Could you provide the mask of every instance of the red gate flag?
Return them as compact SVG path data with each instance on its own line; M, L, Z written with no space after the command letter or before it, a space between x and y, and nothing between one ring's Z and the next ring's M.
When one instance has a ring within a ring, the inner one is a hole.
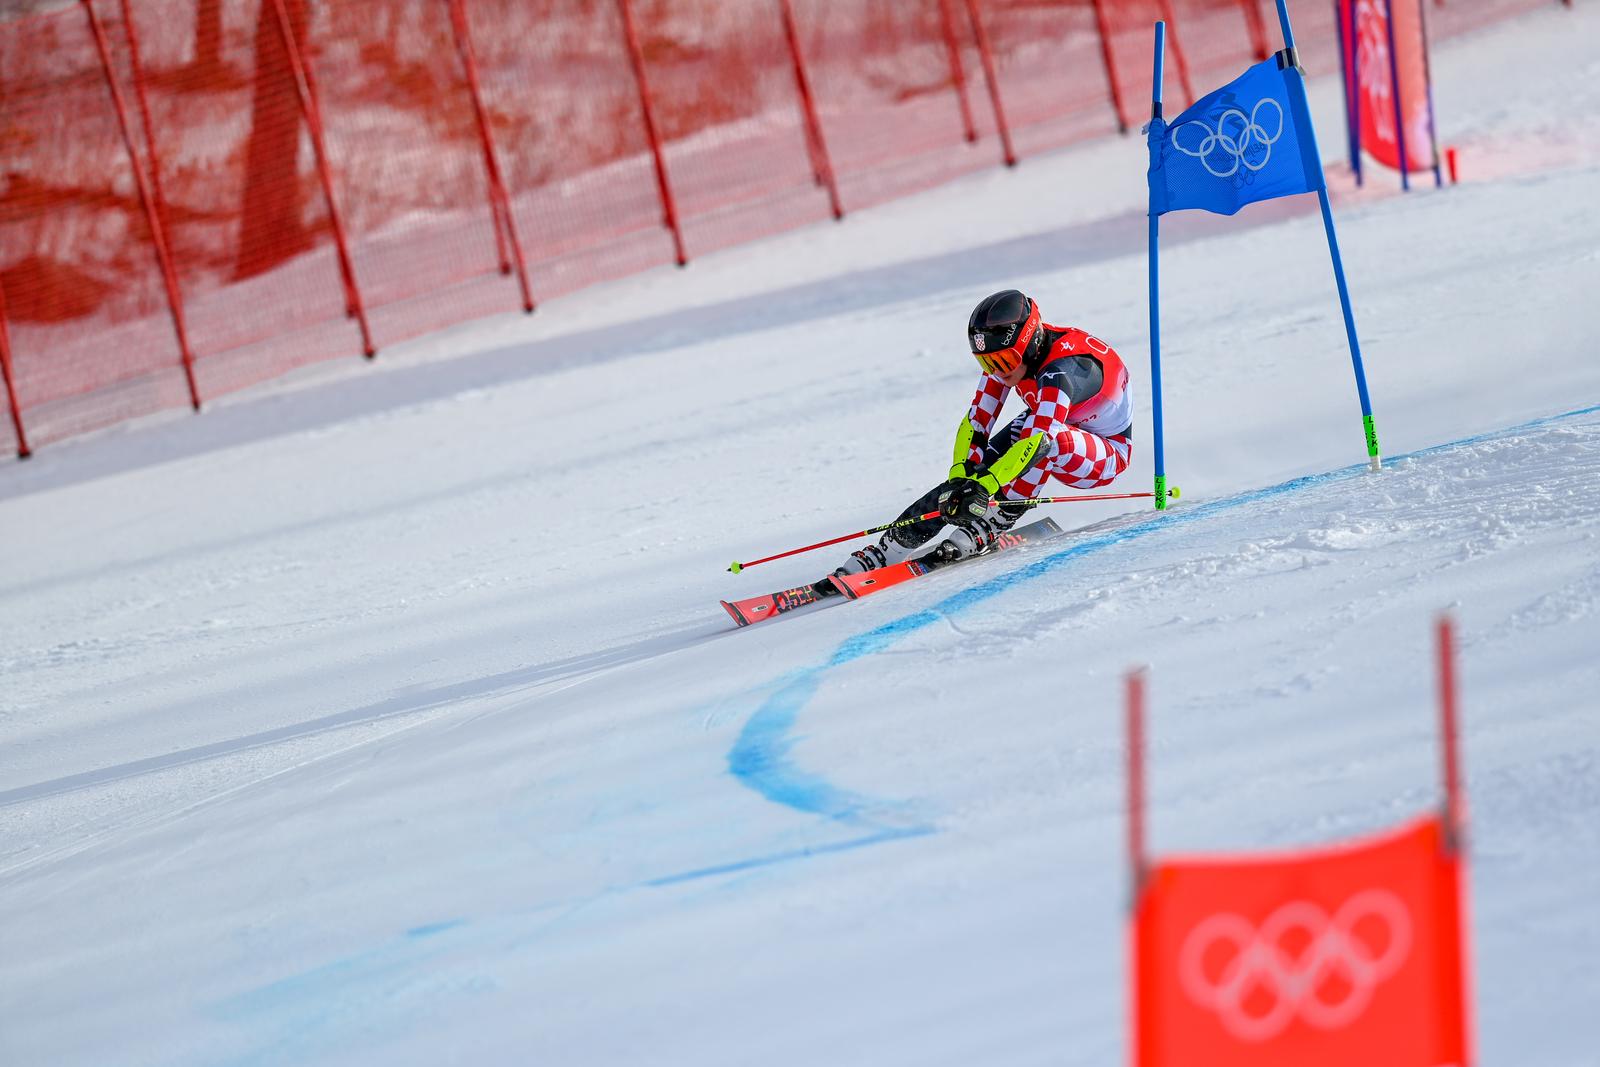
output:
M1456 747L1456 694L1452 623L1445 617L1438 622L1438 669L1445 797L1439 811L1365 838L1305 849L1222 856L1177 857L1148 863L1145 850L1143 674L1128 678L1128 833L1133 882L1130 981L1133 1004L1129 1062L1136 1067L1434 1067L1471 1065L1464 903L1463 793Z
M1467 1063L1457 856L1448 846L1444 818L1430 815L1368 841L1274 856L1179 859L1160 862L1150 871L1135 913L1137 1017L1135 1064L1145 1067L1205 1064L1232 1067L1348 1067L1352 1064L1422 1067Z
M1380 163L1397 170L1402 166L1396 122L1404 130L1405 166L1410 173L1429 170L1436 166L1435 140L1430 106L1426 46L1421 0L1340 0L1345 29L1343 40L1346 83L1356 86L1354 97L1359 119L1359 146ZM1396 74L1399 88L1398 112L1394 98ZM1393 13L1392 56L1389 16Z

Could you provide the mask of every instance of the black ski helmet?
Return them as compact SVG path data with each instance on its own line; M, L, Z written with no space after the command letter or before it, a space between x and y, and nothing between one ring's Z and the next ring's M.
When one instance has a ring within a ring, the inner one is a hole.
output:
M1012 289L995 293L981 300L969 317L968 338L972 354L987 373L998 375L1008 374L1035 355L1043 334L1037 304L1018 290Z

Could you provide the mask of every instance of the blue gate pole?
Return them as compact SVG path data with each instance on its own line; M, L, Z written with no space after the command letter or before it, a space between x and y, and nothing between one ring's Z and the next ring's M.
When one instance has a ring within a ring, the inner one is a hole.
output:
M1335 19L1340 48L1340 72L1345 95L1345 114L1350 165L1358 188L1363 184L1360 156L1360 128L1358 69L1358 51L1354 34L1347 25L1346 15L1350 8L1348 0L1333 0ZM1347 55L1350 60L1348 65L1345 61Z
M1381 469L1381 455L1347 285L1317 144L1286 6L1286 0L1275 0L1287 55L1284 74L1297 126L1307 134L1309 156L1306 161L1307 177L1313 178L1319 200L1346 331L1363 419L1363 425L1370 468L1375 471Z
M1441 159L1438 144L1431 76L1430 44L1428 35L1425 8L1425 0L1417 0L1417 10L1422 41L1425 83L1427 87L1427 100L1430 143L1432 154L1432 168L1434 172L1436 189L1442 187Z
M1392 101L1396 133L1397 150L1403 191L1409 191L1409 183L1406 141L1406 132L1404 127L1394 21L1393 0L1386 0L1386 19Z
M1150 347L1154 461L1155 465L1154 492L1155 508L1163 511L1167 505L1167 482L1164 463L1163 415L1160 358L1159 283L1159 215L1155 209L1153 194L1147 192L1149 249L1148 253L1149 287ZM1150 151L1150 165L1152 172L1160 163L1160 144L1164 136L1162 101L1165 25L1164 21L1156 21L1155 26L1151 125L1147 143Z
M1360 58L1361 54L1359 30L1360 23L1358 6L1352 3L1348 5L1350 13L1349 30L1351 37L1351 70L1354 125L1353 130L1354 154L1357 164L1357 185L1362 187L1361 156L1362 118L1364 103L1360 74ZM1346 0L1339 0L1344 4Z

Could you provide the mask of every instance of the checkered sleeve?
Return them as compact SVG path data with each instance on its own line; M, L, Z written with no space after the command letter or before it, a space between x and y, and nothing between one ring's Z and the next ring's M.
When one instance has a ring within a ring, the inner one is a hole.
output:
M1070 406L1070 398L1065 391L1052 384L1041 382L1036 403L1025 433L1026 436L1042 435L1045 439L1042 451L1043 463L1055 457L1064 445L1069 447L1066 435L1075 428L1066 421Z
M1002 499L1030 499L1039 494L1045 481L1052 477L1073 488L1097 488L1108 484L1127 469L1131 459L1131 441L1124 435L1104 437L1065 422L1070 402L1065 392L1052 385L1042 385L1039 391L1036 404L1024 433L1029 436L1040 435L1045 439L1040 455L1047 456L1002 489Z
M981 378L967 416L980 440L986 441L992 434L1000 412L1011 391L1011 387L1006 385L997 377L985 374ZM976 441L969 455L969 462L974 464L981 463L984 454L981 446Z
M991 433L999 413L1012 388L1006 385L997 377L985 374L981 378L967 415L977 431L986 435Z

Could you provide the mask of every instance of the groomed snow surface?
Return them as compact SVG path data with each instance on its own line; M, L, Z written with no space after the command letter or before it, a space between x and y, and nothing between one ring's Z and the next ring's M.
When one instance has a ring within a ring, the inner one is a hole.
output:
M1168 467L1185 500L1164 517L1103 503L1053 508L1071 538L944 572L882 596L736 630L715 602L813 579L843 553L823 552L728 575L725 565L884 520L939 477L976 376L961 343L967 310L986 292L1016 284L1127 356L1139 398L1135 465L1118 487L1150 488L1142 143L1118 138L992 173L826 226L551 302L536 317L490 320L360 364L322 366L197 418L169 417L51 448L0 469L0 1054L4 1064L1112 1064L1123 1058L1125 871L1120 687L1129 666L1151 669L1151 842L1156 853L1321 843L1389 825L1439 800L1430 624L1442 608L1459 619L1471 844L1472 955L1481 1061L1520 1067L1600 1064L1600 427L1599 8L1550 8L1437 51L1436 99L1446 139L1463 145L1463 185L1399 196L1381 175L1358 193L1335 166L1336 204L1387 469L1365 473L1360 420L1314 200L1257 205L1231 220L1168 215L1163 261ZM1314 85L1325 155L1339 158L1338 86Z

